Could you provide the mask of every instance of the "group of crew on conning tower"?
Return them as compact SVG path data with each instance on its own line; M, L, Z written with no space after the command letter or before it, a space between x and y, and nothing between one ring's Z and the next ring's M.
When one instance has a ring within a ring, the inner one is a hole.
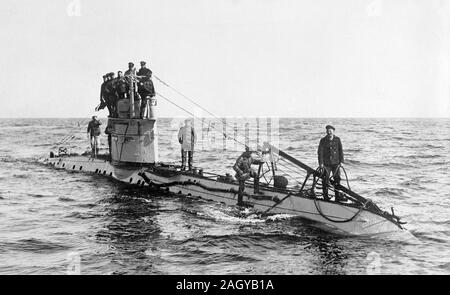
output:
M116 78L114 72L107 73L103 77L103 82L101 86L100 97L100 104L94 109L97 111L104 109L106 107L108 109L110 118L130 118L130 114L129 109L132 102L134 104L135 116L132 118L137 118L144 119L149 117L150 113L148 108L155 95L155 91L152 79L152 71L146 67L146 61L140 61L141 68L136 72L136 70L133 62L128 62L128 70L124 72L118 70Z

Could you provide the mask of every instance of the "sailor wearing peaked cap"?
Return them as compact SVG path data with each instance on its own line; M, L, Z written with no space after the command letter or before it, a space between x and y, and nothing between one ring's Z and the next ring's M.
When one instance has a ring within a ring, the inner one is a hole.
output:
M148 68L146 67L146 63L145 61L141 61L140 63L141 67L137 73L137 75L146 80L150 79L152 75L152 71Z
M326 131L327 135L321 139L319 144L318 151L318 158L319 166L325 170L325 174L323 186L323 197L329 200L328 193L329 178L332 174L336 184L340 184L340 167L341 163L344 163L344 157L342 145L340 138L334 135L335 128L330 125L326 125ZM338 201L344 200L336 189L335 191L335 200Z
M128 69L129 70L125 71L125 76L127 76L133 74L134 74L135 69L134 68L134 63L130 62L128 64Z

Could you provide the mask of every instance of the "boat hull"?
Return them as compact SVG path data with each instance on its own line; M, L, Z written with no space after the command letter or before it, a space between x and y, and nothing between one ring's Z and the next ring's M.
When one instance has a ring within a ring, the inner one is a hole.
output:
M351 235L372 235L403 230L400 226L383 216L350 204L340 203L313 198L287 190L282 190L261 186L259 190L261 194L255 194L253 186L249 185L245 189L244 202L258 212L269 213L281 213L300 217L312 221L314 225L326 230ZM238 182L228 182L211 177L187 172L173 171L167 174L148 167L137 167L111 164L108 160L104 160L81 156L48 158L41 160L44 164L53 166L58 169L99 174L110 177L122 182L138 186L151 186L173 194L219 202L232 206L237 204Z

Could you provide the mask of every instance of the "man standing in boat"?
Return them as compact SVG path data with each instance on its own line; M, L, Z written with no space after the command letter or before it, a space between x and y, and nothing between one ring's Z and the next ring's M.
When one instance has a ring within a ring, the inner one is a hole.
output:
M181 127L178 134L178 140L181 145L182 165L181 169L184 171L186 167L186 156L188 156L188 162L189 172L192 168L193 160L194 146L196 142L196 134L193 126L192 125L192 119L186 119L184 126Z
M324 199L329 200L328 194L328 190L329 180L332 173L334 179L334 183L339 184L340 182L340 165L344 162L344 158L342 144L340 138L334 135L335 129L332 125L326 125L326 131L327 135L321 139L319 144L318 151L318 156L319 168L324 169L323 184L323 195ZM345 199L342 198L337 190L335 190L335 201L342 201Z
M235 177L239 181L238 200L237 206L243 206L243 197L245 186L245 181L251 178L256 178L256 172L250 167L253 163L253 158L252 160L251 152L247 146L246 151L242 153L240 157L237 160L233 167L236 173Z

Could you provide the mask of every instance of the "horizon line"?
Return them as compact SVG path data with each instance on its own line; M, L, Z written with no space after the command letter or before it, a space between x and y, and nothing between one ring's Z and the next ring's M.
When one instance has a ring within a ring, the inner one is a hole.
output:
M291 119L450 119L450 116L446 117L442 117L436 116L438 117L424 116L423 117L417 116L409 116L399 117L401 116L383 117L370 116L364 117L294 117L288 116L284 117L280 116L237 116L233 117L233 116L216 117L208 116L204 116L199 119L215 119L238 118L268 118ZM0 117L0 119L88 119L92 117L90 116L86 117ZM188 118L192 116L178 116L168 117L163 116L155 119L178 119ZM102 117L98 116L98 118L103 119L107 119L110 117Z

